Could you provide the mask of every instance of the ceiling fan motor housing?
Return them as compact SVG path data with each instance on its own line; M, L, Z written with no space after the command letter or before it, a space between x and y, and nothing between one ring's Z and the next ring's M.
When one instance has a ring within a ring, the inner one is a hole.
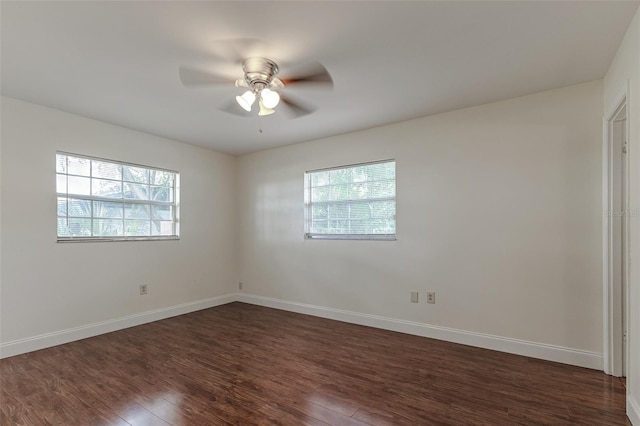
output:
M244 77L247 84L256 91L259 91L270 86L279 70L278 65L272 60L265 58L249 58L243 61L243 65Z

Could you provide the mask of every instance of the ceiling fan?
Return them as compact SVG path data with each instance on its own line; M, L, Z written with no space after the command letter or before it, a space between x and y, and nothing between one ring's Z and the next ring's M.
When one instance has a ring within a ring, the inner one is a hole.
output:
M277 106L283 104L295 118L309 114L315 110L313 106L292 98L290 94L281 93L297 85L313 85L325 88L333 88L333 81L328 71L320 64L316 62L306 64L297 70L293 70L289 77L277 77L280 69L277 63L270 59L262 57L251 57L242 61L243 77L234 81L212 73L185 67L179 67L179 76L183 86L219 85L221 84L249 89L242 94L235 97L236 104L232 101L220 110L230 113L247 116L246 112L251 112L257 100L259 117L273 114ZM237 110L239 105L243 110Z

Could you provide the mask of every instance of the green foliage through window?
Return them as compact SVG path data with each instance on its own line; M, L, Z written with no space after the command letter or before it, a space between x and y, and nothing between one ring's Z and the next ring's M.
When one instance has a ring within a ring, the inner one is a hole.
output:
M176 172L63 153L56 153L57 229L58 240L143 239L162 239L178 237L177 207L179 174Z
M395 239L396 227L396 187L395 160L378 162L330 169L305 172L305 238L328 238Z

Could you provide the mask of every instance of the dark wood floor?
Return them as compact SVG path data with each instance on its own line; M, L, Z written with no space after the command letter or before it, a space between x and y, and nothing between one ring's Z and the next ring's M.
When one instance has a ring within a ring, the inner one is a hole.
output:
M1 425L249 425L253 424L324 425L630 425L625 416L625 395L621 381L596 371L307 316L238 303L234 303L0 361Z

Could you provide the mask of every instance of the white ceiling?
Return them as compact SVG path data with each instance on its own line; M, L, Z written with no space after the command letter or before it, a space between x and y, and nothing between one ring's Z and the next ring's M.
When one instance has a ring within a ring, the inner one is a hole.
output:
M1 2L1 94L127 127L232 154L241 154L395 122L604 77L639 2L635 1L501 2L308 2L61 2ZM245 119L218 110L239 92L233 85L202 88L182 87L178 77L178 67L183 65L228 75L231 80L241 77L241 66L224 59L226 40L247 39L261 40L241 49L244 55L265 56L281 63L281 74L286 76L287 66L313 60L321 62L334 78L334 91L291 87L288 92L319 108L311 115L291 120L282 111L260 119L254 114Z

